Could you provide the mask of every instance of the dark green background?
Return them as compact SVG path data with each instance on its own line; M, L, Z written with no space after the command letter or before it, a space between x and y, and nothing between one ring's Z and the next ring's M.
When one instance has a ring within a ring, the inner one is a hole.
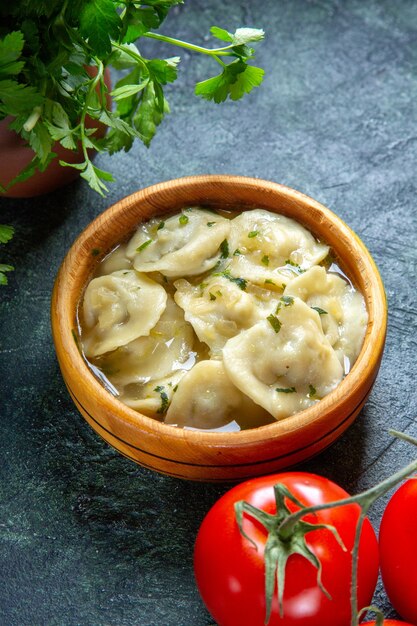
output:
M294 187L327 205L354 229L369 248L382 274L389 302L389 327L384 359L374 390L360 418L332 448L302 468L331 477L353 493L370 486L417 455L412 447L393 440L386 430L390 426L416 435L416 313L417 13L416 1L268 0L261 2L237 0L192 0L172 13L161 32L205 45L211 24L217 24L232 30L241 25L264 27L267 36L256 61L267 70L264 86L241 102L216 106L193 97L193 83L217 71L217 65L209 59L184 54L180 79L167 93L173 112L160 129L149 151L138 144L127 154L97 157L96 165L113 171L117 179L107 199L101 199L81 180L53 194L33 200L0 200L0 222L16 226L15 240L1 248L1 261L16 265L6 288L0 288L0 439L1 443L0 486L0 625L165 626L206 626L212 622L195 589L192 566L193 542L203 515L228 486L195 484L160 476L132 464L98 438L75 410L62 381L52 345L49 321L50 293L59 264L77 234L108 205L139 188L182 175L206 173L233 173L270 179ZM143 43L144 54L170 56L178 51ZM393 613L380 585L375 599L390 617ZM371 513L377 527L386 498Z

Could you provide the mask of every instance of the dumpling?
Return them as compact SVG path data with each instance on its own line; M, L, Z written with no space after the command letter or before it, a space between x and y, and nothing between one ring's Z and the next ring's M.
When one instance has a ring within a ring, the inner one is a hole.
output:
M180 380L188 371L187 370L178 370L171 374L163 378L150 381L145 384L132 383L125 387L119 397L120 400L130 407L138 411L147 416L163 420L176 388Z
M199 340L207 344L210 348L212 356L219 355L226 341L244 329L248 328L277 308L277 299L270 292L266 292L270 297L261 298L261 293L257 296L253 293L248 293L246 283L234 278L228 271L210 275L203 282L196 286L183 279L175 281L176 292L174 296L176 302L185 311L185 319L190 322Z
M228 341L223 348L224 365L227 373L234 384L277 419L291 415L311 405L334 389L343 378L343 368L336 354L323 332L320 321L319 314L298 298L294 298L283 302L276 315L271 315Z
M230 230L230 220L209 211L195 208L183 211L180 215L172 216L158 223L154 220L140 226L138 230L127 246L127 256L132 259L135 269L141 272L151 272L158 271L167 276L187 276L201 274L211 269L218 261L222 253L220 249L222 243L226 241Z
M293 220L284 216L260 209L256 209L249 211L245 211L233 219L229 242L231 258L230 263L230 269L232 273L261 286L266 285L272 289L281 290L301 271L321 262L327 255L329 250L328 246L318 242L309 231Z
M130 342L139 337L148 335L150 331L158 321L166 306L167 295L163 287L147 277L132 270L120 270L108 275L95 278L89 283L85 292L83 302L84 332L82 338L84 352L87 357L94 357L113 350Z
M363 341L367 325L368 317L363 296L357 291L344 279L338 275L327 271L322 267L317 266L310 269L292 281L283 293L288 296L297 296L319 312L323 330L333 347L338 353L341 360L346 356L350 363L354 362L359 354Z
M179 369L189 369L194 364L196 355L193 351L194 334L191 325L185 321L182 309L176 305L172 297L168 296L166 308L156 325L151 329L149 335L140 337L113 351L97 357L93 364L100 368L119 393L123 393L123 388L133 383L145 384L150 381L161 379Z
M265 411L234 386L227 375L222 362L218 360L204 360L196 364L180 381L172 399L165 418L165 423L178 426L202 429L216 429L226 425L242 414L245 416L250 415L254 424L265 419Z
M126 256L126 244L121 244L109 253L103 260L98 267L97 276L101 276L113 273L115 271L131 269L132 265L131 261Z

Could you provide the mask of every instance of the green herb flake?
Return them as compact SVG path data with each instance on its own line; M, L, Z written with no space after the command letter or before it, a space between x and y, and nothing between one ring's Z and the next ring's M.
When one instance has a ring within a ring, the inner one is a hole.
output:
M261 263L266 266L270 265L269 264L269 259L268 255L264 255L261 260Z
M211 227L215 224L217 223L214 221L210 222L207 222L207 227Z
M307 270L300 268L302 267L298 264L289 259L285 260L285 265L290 266L295 271L300 274L304 273Z
M222 292L219 290L217 290L216 293L220 298L222 296Z
M153 241L152 239L148 239L139 246L135 251L139 253L148 247L152 242Z
M259 232L260 231L255 230L254 231L250 231L247 236L249 237L247 238L254 238L258 236Z
M320 316L321 315L325 315L329 313L328 312L320 307L312 306L311 308L318 312Z
M233 252L233 256L237 256L242 255L242 252L238 249L237 249Z
M280 331L282 325L278 318L275 315L271 314L266 318L272 327L276 334L277 333Z
M222 272L212 274L215 276L222 276L229 280L231 282L237 285L241 290L245 291L247 286L247 282L244 278L236 277L232 276L229 270L225 270Z
M290 387L288 388L276 388L275 390L276 392L285 393L292 393L296 392L296 388L294 387Z
M269 279L265 279L264 284L270 284L276 286L276 284L273 280Z
M178 388L178 384L176 384L173 388L173 392L175 393L176 392Z
M308 397L311 398L315 398L317 393L317 392L314 386L310 384L309 386L309 390Z
M100 254L101 250L97 248L93 248L91 252L92 256L96 257L97 256Z
M157 411L158 414L162 414L166 413L168 407L169 401L168 395L166 394L164 386L160 385L159 385L153 390L156 392L160 394L161 401L161 405Z
M165 227L165 223L166 222L162 221L158 224L157 231L158 231L164 228Z
M179 221L180 225L184 226L185 225L189 222L189 219L187 215L183 214L179 217Z
M213 293L209 292L209 296L211 301L217 300L216 299L216 297Z
M276 310L276 313L278 313L282 307L287 307L293 304L294 302L294 298L290 296L283 296L281 297Z
M227 239L224 239L220 245L221 257L223 259L225 259L229 257L229 247Z

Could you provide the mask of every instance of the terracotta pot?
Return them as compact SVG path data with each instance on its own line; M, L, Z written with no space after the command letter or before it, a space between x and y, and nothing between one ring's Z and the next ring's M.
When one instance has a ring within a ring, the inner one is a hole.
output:
M32 177L23 182L14 185L0 196L21 198L26 197L32 197L48 193L75 180L81 173L72 167L63 167L59 165L59 159L71 163L78 163L83 161L82 151L73 151L65 149L57 141L52 149L57 155L44 172L37 171ZM13 118L9 116L0 122L0 184L4 187L28 165L33 158L34 152L21 137L9 129L9 125ZM94 127L98 128L96 136L101 137L105 134L107 127L88 117L85 125L90 128ZM105 82L110 92L110 74L108 69L105 69ZM110 105L111 99L107 95L107 104Z

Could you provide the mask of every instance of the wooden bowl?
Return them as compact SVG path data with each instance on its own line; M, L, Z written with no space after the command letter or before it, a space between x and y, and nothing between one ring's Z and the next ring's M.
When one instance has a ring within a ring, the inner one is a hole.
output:
M126 457L146 467L175 477L206 481L236 480L273 472L299 463L325 449L345 431L361 410L377 375L384 347L386 331L386 301L383 286L377 268L363 243L335 214L314 200L292 189L275 183L246 177L213 175L182 178L154 185L133 194L118 202L95 219L81 234L70 249L58 273L52 297L52 330L57 354L63 377L73 400L82 415L98 434ZM108 392L93 375L80 352L77 333L76 310L86 284L100 259L137 227L138 223L155 216L177 211L187 205L202 205L215 207L247 209L257 207L284 214L303 224L317 237L331 246L342 269L364 295L369 318L364 344L352 369L336 389L310 408L275 423L238 432L209 432L189 430L173 427L141 414L123 404Z

